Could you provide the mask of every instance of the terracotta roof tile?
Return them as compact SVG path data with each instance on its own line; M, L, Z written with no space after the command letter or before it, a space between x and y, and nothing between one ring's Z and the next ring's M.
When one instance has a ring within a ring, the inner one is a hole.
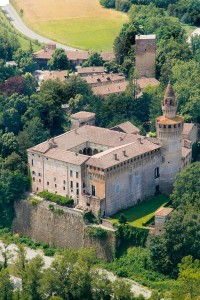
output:
M128 121L123 123L122 123L115 126L110 129L112 130L116 130L120 129L126 133L132 134L139 133L140 133L140 129L132 124L132 123Z
M166 207L162 207L160 208L155 212L155 216L159 216L164 217L169 215L173 210L173 208Z
M105 96L108 95L115 93L120 93L118 94L125 92L126 88L128 84L128 81L125 81L121 82L109 84L98 86L92 87L92 90L95 95Z
M77 72L79 75L87 73L93 73L91 74L99 73L103 73L105 72L105 68L102 66L98 67L84 67L78 68Z
M105 169L121 163L128 160L132 158L160 148L160 146L154 144L148 141L147 139L143 138L141 142L138 139L131 143L106 150L106 151L99 153L89 158L87 162L88 165L90 165L101 168Z
M197 124L191 123L184 123L183 129L183 133L181 134L186 135L188 135L191 131L196 125Z
M81 112L78 112L74 114L71 115L71 118L75 119L86 118L95 117L95 113L83 111L79 111Z
M59 71L55 70L56 71L43 71L43 76L44 80L53 79L60 79L62 81L66 79L67 74L67 70L63 70Z
M113 74L107 74L106 73L102 74L89 76L85 76L84 78L90 86L91 85L105 85L117 82L123 82L125 81L125 77L124 75L119 73Z
M147 86L149 85L154 86L158 86L160 83L157 79L153 78L141 77L143 78L137 79L137 84L141 87L139 88L143 89Z

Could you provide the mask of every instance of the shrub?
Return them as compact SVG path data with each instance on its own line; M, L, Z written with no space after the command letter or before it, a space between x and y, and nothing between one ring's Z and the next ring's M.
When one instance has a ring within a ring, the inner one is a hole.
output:
M35 198L31 198L30 200L30 204L33 206L34 206L42 202L41 200Z
M96 218L91 211L86 211L88 212L85 212L83 216L84 220L89 222L90 223L97 223Z
M54 210L54 212L60 215L63 215L64 213L63 209L58 208Z
M49 205L49 210L54 211L55 209L54 205L52 204Z
M74 200L69 198L58 195L45 191L38 193L38 195L46 200L54 202L62 206L72 207L74 203Z
M126 224L127 222L127 218L122 212L119 217L118 222L121 224Z
M108 8L115 8L115 0L100 0L100 4L105 7Z
M116 233L116 237L118 241L117 244L118 246L116 250L116 256L118 256L124 252L126 252L127 248L131 246L139 246L144 247L146 243L147 238L149 233L149 230L144 228L141 228L133 227L127 224L123 225L119 225Z
M52 248L45 248L44 250L43 248L44 255L49 256L54 256L54 255L56 251L56 249Z
M102 239L107 237L107 233L108 235L107 231L99 227L89 227L88 230L89 237L90 236L98 238L102 238Z

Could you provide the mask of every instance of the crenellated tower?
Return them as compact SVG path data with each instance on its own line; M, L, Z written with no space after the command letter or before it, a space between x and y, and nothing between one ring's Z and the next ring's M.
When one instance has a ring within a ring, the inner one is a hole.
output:
M156 126L157 136L162 146L162 162L160 168L160 190L165 193L169 194L172 190L175 179L176 174L181 170L182 146L182 133L183 129L184 119L176 114L177 109L177 105L174 92L171 83L168 83L164 98L162 102L162 106L163 116L158 117L156 120Z

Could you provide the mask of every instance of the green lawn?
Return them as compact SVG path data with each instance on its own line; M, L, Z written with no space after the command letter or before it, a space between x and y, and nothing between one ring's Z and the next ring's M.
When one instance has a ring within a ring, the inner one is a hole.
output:
M197 28L197 27L185 24L182 24L183 29L185 29L187 37L188 36Z
M113 51L113 42L115 38L118 34L124 22L124 18L115 19L87 18L77 18L75 19L58 20L46 21L48 22L35 23L32 27L34 31L58 42L69 45L69 46L86 50L90 49L97 51Z
M99 0L59 0L55 1L43 0L11 0L12 3L19 12L23 8L23 20L29 28L41 35L53 40L70 46L79 49L101 51L99 50L108 51L112 51L113 42L122 27L122 25L128 21L128 15L119 11L104 8L100 5Z
M25 50L29 49L30 43L31 40L32 42L32 46L34 51L37 51L41 49L43 47L39 45L32 40L27 37L23 36L22 34L15 30L15 29L10 23L7 19L5 15L2 11L0 8L0 19L2 24L6 26L4 27L10 30L15 33L16 31L16 35L17 35L22 49ZM1 27L1 24L0 25Z
M148 221L153 217L155 212L158 208L164 206L168 201L169 203L169 197L161 194L159 195L139 204L132 207L123 211L123 214L127 217L128 221L128 222L131 226L140 227L140 228L144 227L142 224ZM110 221L113 223L118 221L119 215L120 217L121 212L112 216Z

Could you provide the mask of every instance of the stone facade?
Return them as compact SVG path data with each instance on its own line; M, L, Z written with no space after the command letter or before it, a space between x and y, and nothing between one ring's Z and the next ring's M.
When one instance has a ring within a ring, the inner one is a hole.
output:
M16 216L13 222L12 229L13 233L25 236L30 236L34 241L47 243L51 246L55 245L62 248L72 248L79 249L83 247L89 248L93 247L96 251L97 257L105 259L109 261L113 259L115 250L115 235L113 230L108 231L107 237L100 239L92 237L88 234L88 228L91 227L86 225L83 219L83 215L81 211L74 209L66 208L55 205L55 207L64 210L64 213L61 215L49 210L49 202L44 201L34 206L31 205L29 201L21 201L16 203L15 204L15 208Z
M155 77L155 72L156 52L156 36L154 35L136 35L135 40L136 53L135 60L135 64L138 74L139 77Z
M160 209L155 212L155 229L154 234L157 235L161 235L163 233L164 227L164 226L166 222L169 218L173 209L168 207L161 207Z
M33 192L37 192L45 190L57 194L69 197L74 199L75 205L82 209L92 210L95 215L109 216L119 211L135 204L159 192L168 194L171 193L176 174L183 168L191 163L192 155L191 145L192 141L185 139L183 145L182 131L183 133L184 119L180 116L176 115L177 106L174 91L169 82L162 105L163 115L156 119L157 139L150 139L139 134L139 130L129 122L122 123L110 129L108 129L87 125L80 126L80 120L89 121L95 115L87 112L81 112L72 116L72 120L79 120L78 126L74 129L61 135L33 147L28 150L28 158L32 179L32 186Z
M163 100L162 105L163 116L156 118L156 126L157 136L162 146L162 161L160 173L160 182L161 190L166 193L171 193L175 179L176 174L181 171L182 165L182 135L184 120L181 116L176 115L177 106L174 92L170 83L169 83Z
M95 113L88 112L83 111L76 113L72 115L71 116L71 129L77 128L84 125L95 125Z

